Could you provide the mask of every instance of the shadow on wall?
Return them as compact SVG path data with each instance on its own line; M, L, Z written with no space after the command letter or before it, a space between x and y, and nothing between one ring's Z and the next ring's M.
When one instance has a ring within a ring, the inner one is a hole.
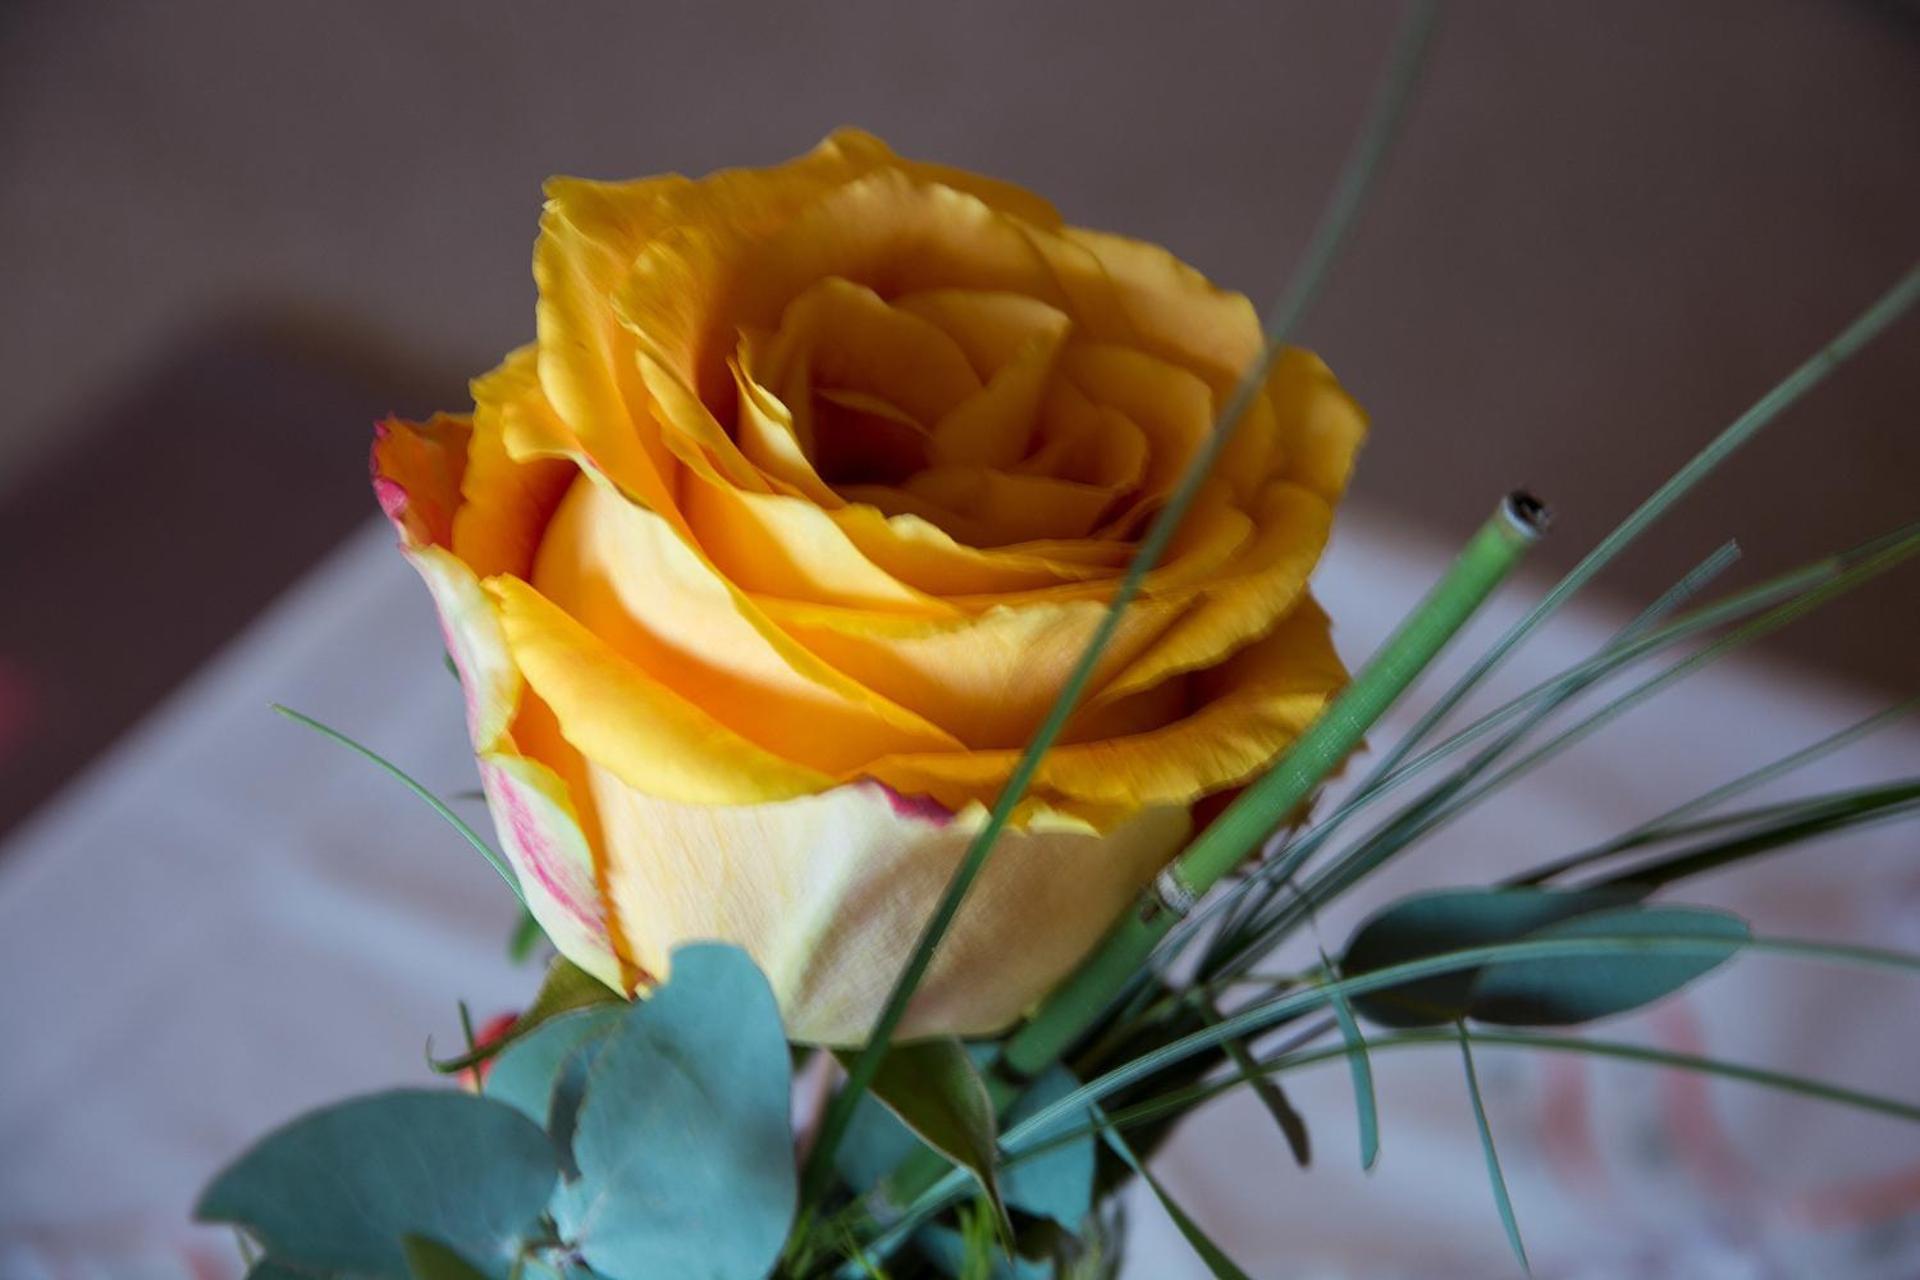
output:
M289 310L229 315L190 333L133 381L61 426L62 447L0 494L0 546L26 550L0 559L0 832L11 826L174 687L355 526L375 515L365 464L372 422L391 411L414 416L465 402L459 381L420 374L380 341L312 313Z

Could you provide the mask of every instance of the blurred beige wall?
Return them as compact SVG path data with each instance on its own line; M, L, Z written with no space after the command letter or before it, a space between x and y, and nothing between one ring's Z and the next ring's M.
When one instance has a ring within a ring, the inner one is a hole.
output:
M801 150L839 122L867 125L906 151L999 173L1050 194L1072 219L1162 241L1218 278L1265 300L1303 242L1377 71L1398 10L1385 4L1263 3L473 3L33 3L0 7L0 484L19 479L88 402L164 355L178 335L218 314L258 314L411 369L441 397L531 333L529 256L542 176L558 171L604 176L770 162ZM1563 561L1920 256L1920 46L1912 7L1859 0L1578 3L1456 3L1450 7L1415 118L1307 335L1376 415L1359 496L1449 538L1463 535L1505 486L1531 483L1561 507ZM1646 594L1726 536L1741 536L1757 570L1920 516L1920 323L1912 318L1793 414L1612 580L1618 591ZM1787 651L1895 685L1920 681L1920 582L1910 573L1793 639ZM340 449L359 453L365 424L342 422Z

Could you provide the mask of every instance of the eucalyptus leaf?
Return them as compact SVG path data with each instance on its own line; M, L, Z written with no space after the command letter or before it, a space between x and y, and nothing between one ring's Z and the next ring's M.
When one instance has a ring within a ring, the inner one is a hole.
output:
M908 1158L924 1148L924 1144L890 1111L868 1094L856 1108L843 1140L835 1155L836 1171L848 1187L858 1189L878 1187Z
M994 1105L972 1056L959 1040L949 1037L893 1046L883 1058L868 1091L922 1141L955 1164L969 1171L980 1184L1009 1242L1012 1234L996 1173L998 1129Z
M427 1237L413 1235L403 1238L403 1249L413 1280L484 1280L483 1274L455 1251Z
M469 1069L481 1062L497 1056L550 1020L574 1010L625 1003L622 996L562 956L556 956L550 964L534 1000L499 1040L451 1059L433 1061L435 1071L453 1073Z
M1525 888L1474 888L1418 894L1393 903L1363 923L1349 942L1339 967L1349 978L1396 965L1467 948L1514 941L1561 921L1633 902L1635 894L1624 891L1577 891ZM1402 1028L1444 1025L1470 1012L1477 969L1464 968L1354 997L1354 1008L1379 1025Z
M408 1280L410 1271L401 1240L408 1235L425 1235L457 1249L487 1276L502 1277L549 1201L559 1173L546 1133L512 1108L491 1100L451 1091L400 1090L362 1097L306 1114L265 1137L217 1176L196 1205L196 1218L246 1227L277 1262L296 1269Z
M1070 1232L1077 1232L1091 1210L1095 1169L1094 1137L1090 1134L1001 1172L1001 1189L1007 1204L1038 1217L1049 1218ZM1055 1067L1043 1074L1008 1108L1007 1125L1017 1124L1076 1090L1080 1084L1065 1068ZM1069 1112L1045 1132L1087 1123L1091 1112Z
M1594 957L1539 958L1491 963L1479 971L1472 988L1470 1012L1474 1020L1501 1025L1528 1026L1573 1025L1632 1010L1663 998L1727 961L1752 938L1746 922L1728 913L1690 907L1657 905L1600 911L1557 923L1528 935L1535 940L1588 936L1625 938L1640 934L1668 937L1694 936L1725 944L1698 952L1624 952Z
M583 1104L592 1066L600 1047L599 1041L589 1038L573 1048L564 1059L553 1082L546 1127L561 1160L563 1177L570 1181L580 1176L572 1150L579 1110Z
M790 1058L777 1003L765 979L744 952L735 947L704 943L679 947L671 958L668 982L628 1009L595 1059L575 1125L574 1151L581 1177L563 1186L552 1207L561 1232L595 1271L611 1280L761 1280L780 1255L795 1208L796 1182L789 1114Z
M625 1006L608 1006L570 1011L549 1020L534 1031L510 1044L491 1064L484 1085L484 1094L515 1108L542 1126L549 1124L555 1091L563 1066L578 1049L603 1040L619 1026L626 1011Z

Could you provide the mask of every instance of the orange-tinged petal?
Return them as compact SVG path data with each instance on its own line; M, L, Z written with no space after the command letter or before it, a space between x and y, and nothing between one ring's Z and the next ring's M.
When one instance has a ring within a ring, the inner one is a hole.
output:
M1073 326L1069 314L1036 298L1013 293L958 289L939 289L906 294L892 299L892 307L928 320L950 337L960 348L981 381L992 377L1038 339L1057 339Z
M1018 293L1056 304L1063 301L1043 261L1016 221L975 197L948 186L924 184L898 169L880 169L828 192L756 248L742 270L729 323L771 326L789 301L817 280L837 276L866 286L887 297L952 287ZM641 306L654 315L663 314L629 291L622 299L629 307Z
M966 528L982 531L969 539L974 545L994 546L1048 539L1066 540L1086 537L1113 501L1112 490L1044 476L1002 471L983 466L955 465L933 467L910 478L903 491L939 510L954 512L966 522Z
M781 803L717 807L669 803L630 787L608 771L596 770L592 789L607 832L610 883L631 950L644 968L663 975L673 946L688 940L722 938L745 947L768 976L794 1039L847 1046L863 1041L906 955L984 816L978 807L956 816L904 801L876 784L860 783ZM1183 810L1145 811L1103 834L1053 814L1034 814L1023 829L1005 832L936 955L898 1033L907 1038L932 1034L988 1035L1002 1030L1057 985L1179 846L1189 827Z
M591 762L644 793L701 805L749 804L814 793L832 784L828 776L768 752L713 719L707 712L649 676L520 579L499 576L485 584L496 605L507 648L532 688L550 708L565 739Z
M1162 635L1157 643L1098 692L1094 702L1106 704L1146 689L1175 674L1211 666L1267 630L1305 595L1307 583L1330 534L1333 510L1319 497L1300 487L1283 482L1272 485L1255 515L1255 537L1243 554L1201 589L1202 602Z
M1109 580L1122 570L1134 547L1120 540L1033 543L1015 547L982 548L962 543L930 521L910 516L890 517L872 505L855 503L831 512L831 517L861 552L887 572L925 592L948 597L993 596L1094 580Z
M514 352L498 370L474 383L475 411L465 470L460 486L461 504L453 519L450 546L481 578L498 573L529 574L545 526L578 468L567 459L540 456L516 459L509 451L506 440L507 422L540 411L535 352L530 347Z
M993 374L985 388L951 409L933 427L931 457L936 465L951 464L1009 468L1027 454L1053 367L1069 327L1063 315L1057 325L1026 340Z
M374 453L376 488L402 536L403 553L427 585L467 703L468 724L501 845L516 875L529 910L562 953L615 989L626 989L621 964L613 949L593 856L565 784L542 762L520 757L509 732L525 688L491 603L470 567L444 545L453 533L450 511L465 467L466 423L445 417L426 424L384 423Z
M918 423L930 425L981 388L982 382L959 345L939 327L914 313L892 307L868 287L831 276L808 288L786 308L774 338L761 350L751 350L747 370L757 381L777 389L790 406L808 390L805 381L797 385L785 375L802 350L809 356L806 367L812 386L867 392L897 407Z
M1112 406L1140 428L1149 441L1147 472L1142 482L1143 500L1152 500L1172 491L1192 457L1213 429L1213 395L1207 384L1193 373L1134 349L1105 344L1071 343L1061 355L1062 372L1094 403ZM1220 475L1220 480L1237 487L1242 478Z
M1042 405L1038 436L1041 445L1014 469L1102 486L1116 493L1141 487L1145 475L1150 450L1145 434L1128 417L1110 406L1094 404L1083 392L1064 379L1055 379L1048 387Z
M441 414L421 424L391 418L376 424L370 462L373 486L379 503L407 548L449 544L466 466L471 423L466 417Z
M686 513L705 554L728 581L754 596L788 599L922 617L951 617L961 612L949 602L906 584L868 559L827 513L803 498L743 492L724 485L695 481L685 487Z
M819 475L807 453L811 446L811 430L803 437L799 421L791 407L775 392L759 384L748 374L740 359L729 363L736 387L736 432L743 455L769 479L772 491L802 497L816 506L830 509L843 505L843 500Z
M1280 446L1286 476L1332 503L1342 497L1367 429L1366 415L1338 383L1326 365L1310 352L1289 348L1275 364L1268 381L1268 391L1280 429Z
M1162 247L1102 232L1069 227L1061 236L1092 253L1105 269L1134 337L1146 350L1225 379L1237 378L1259 354L1264 343L1257 313L1244 295L1220 289Z
M1219 667L1192 676L1196 708L1167 726L1133 735L1057 747L1042 758L1033 793L1065 809L1086 805L1108 812L1127 812L1140 806L1188 805L1204 796L1246 782L1272 764L1305 729L1344 682L1346 673L1333 649L1325 614L1308 597L1269 634L1239 651ZM893 757L874 762L866 772L903 793L929 796L946 806L957 807L994 796L1020 757L1017 749Z
M705 715L781 758L824 772L838 772L891 750L949 750L959 745L950 735L881 697L796 644L767 619L746 595L720 575L654 513L629 503L605 486L583 476L551 522L532 580L538 592L657 685L700 707ZM565 711L555 703L563 728L570 728Z
M865 684L946 729L971 748L1018 746L1031 736L1108 610L1103 601L1081 600L993 608L975 618L939 621L877 617L869 613L767 602L768 613L790 635L844 671L857 672ZM1149 647L1188 606L1188 602L1147 600L1126 611L1094 674L1096 689Z

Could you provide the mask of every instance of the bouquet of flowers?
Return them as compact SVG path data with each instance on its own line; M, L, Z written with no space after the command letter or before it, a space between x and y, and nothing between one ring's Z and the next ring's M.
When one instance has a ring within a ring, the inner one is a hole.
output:
M1337 949L1300 954L1318 910L1512 779L1699 667L1789 622L1920 550L1914 526L1727 596L1705 595L1732 552L1715 553L1587 660L1460 726L1454 714L1512 650L1719 463L1920 297L1917 269L1654 492L1391 744L1364 739L1546 529L1540 502L1510 494L1384 647L1350 677L1308 586L1364 433L1364 416L1319 359L1286 343L1316 295L1408 100L1432 11L1417 5L1308 256L1269 320L1157 247L1067 225L1042 198L985 177L906 159L853 131L782 167L619 183L554 180L535 249L536 339L473 384L472 414L381 425L373 450L373 487L440 615L499 849L385 760L491 863L526 910L515 948L553 952L531 1004L438 1065L466 1087L383 1092L301 1116L237 1158L203 1193L199 1216L237 1228L256 1277L710 1277L1111 1277L1125 1242L1114 1194L1136 1180L1153 1189L1213 1276L1245 1274L1155 1181L1150 1160L1185 1113L1229 1089L1253 1090L1303 1166L1313 1145L1284 1077L1317 1061L1345 1060L1364 1164L1379 1150L1371 1056L1394 1047L1444 1045L1458 1056L1479 1126L1492 1207L1522 1268L1526 1255L1474 1074L1480 1044L1630 1058L1807 1093L1914 1121L1920 1106L1749 1067L1565 1032L1652 1002L1753 950L1913 970L1920 957L1755 935L1739 917L1670 899L1690 877L1920 806L1920 779L1739 808L1739 794L1872 729L1879 716L1607 841L1482 885L1407 897L1374 914Z

